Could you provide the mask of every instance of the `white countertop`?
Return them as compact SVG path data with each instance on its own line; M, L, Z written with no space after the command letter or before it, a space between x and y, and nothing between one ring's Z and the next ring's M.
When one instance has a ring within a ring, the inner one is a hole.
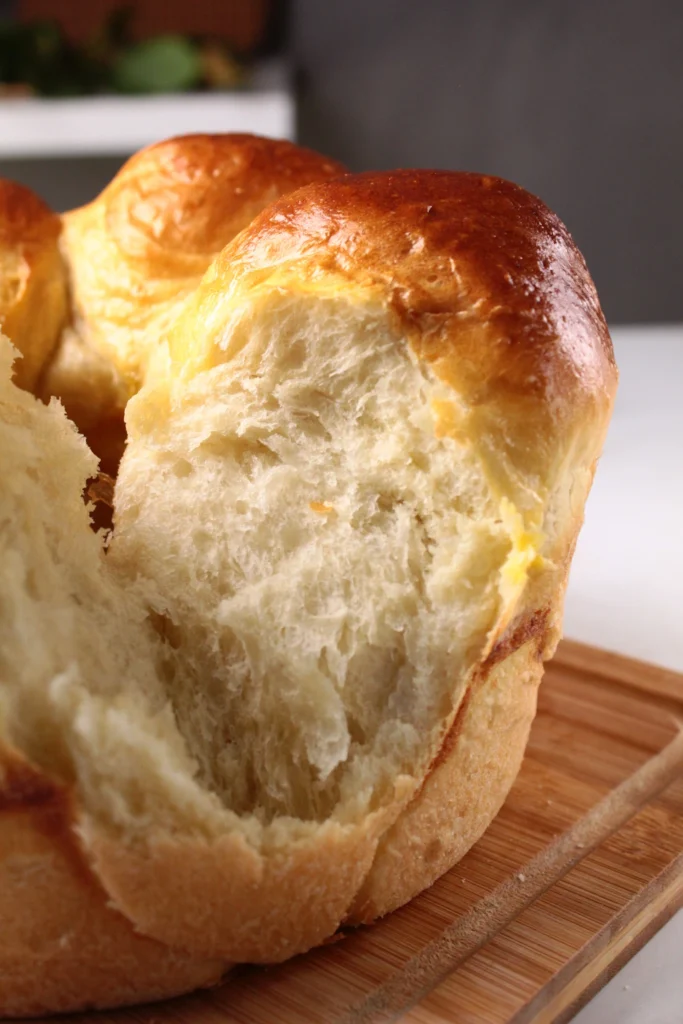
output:
M575 554L566 603L564 635L683 672L683 325L615 328L612 333L620 375L620 386L611 428L586 511L586 519ZM683 1020L683 910L668 923L574 1019L574 1024L680 1024Z

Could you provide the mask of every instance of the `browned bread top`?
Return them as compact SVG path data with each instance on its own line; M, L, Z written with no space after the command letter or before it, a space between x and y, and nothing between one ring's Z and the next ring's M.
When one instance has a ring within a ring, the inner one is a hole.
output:
M106 230L125 259L150 261L146 272L153 277L176 277L204 272L210 260L271 201L303 185L344 175L344 166L310 150L287 141L242 134L207 135L197 134L170 139L149 147L131 157L94 203L104 211ZM82 211L78 210L66 215L66 222L78 224Z
M58 340L67 312L66 275L58 249L61 221L38 196L25 186L6 179L0 179L0 326L22 353L23 358L15 363L15 379L21 387L33 388L44 364Z
M209 330L202 341L192 330L190 318L199 323L237 290L248 290L255 281L284 280L294 289L359 287L380 293L410 339L414 351L454 393L456 400L439 408L440 430L455 437L475 436L500 490L524 507L524 475L553 476L576 438L600 429L614 396L617 377L610 335L586 264L564 224L538 199L520 187L502 179L471 173L409 170L348 176L345 180L310 185L285 196L254 220L249 229L224 250L191 302L191 313L170 336L183 377L223 357Z
M222 248L274 199L307 183L326 180L345 173L341 164L292 143L244 134L186 135L148 147L131 158L95 201L64 215L61 246L69 277L71 308L68 326L40 384L43 397L57 395L103 461L104 469L114 472L123 444L123 409L144 379L148 358L209 265Z

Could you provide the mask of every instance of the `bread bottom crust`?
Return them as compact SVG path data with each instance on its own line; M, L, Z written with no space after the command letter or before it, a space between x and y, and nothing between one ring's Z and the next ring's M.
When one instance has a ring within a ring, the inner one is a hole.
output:
M20 1017L118 1006L162 999L217 983L227 968L225 963L200 959L138 934L128 920L109 905L107 895L88 866L75 834L75 807L70 792L40 774L12 750L0 749L0 1017Z
M3 752L4 781L0 791L0 993L0 1016L17 1017L118 1006L166 998L219 982L228 964L185 953L138 933L128 919L111 906L104 888L86 862L75 832L76 812L70 791L43 777L14 752ZM526 618L516 646L514 641L478 671L439 754L417 796L382 837L373 860L344 918L347 925L368 923L401 906L456 864L481 836L500 809L518 773L535 713L537 693L543 670L541 656L547 637L544 617ZM288 900L277 901L275 895L267 917L278 934L292 921ZM271 959L282 960L282 934ZM240 914L234 913L235 931L240 932Z

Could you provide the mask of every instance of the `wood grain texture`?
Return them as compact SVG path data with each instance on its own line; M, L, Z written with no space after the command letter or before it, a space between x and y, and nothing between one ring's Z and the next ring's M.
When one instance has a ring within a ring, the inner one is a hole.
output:
M81 1024L297 1024L348 1024L400 1020L414 1024L549 1024L567 1019L683 902L683 741L679 724L683 719L683 676L571 642L564 642L547 670L525 763L506 805L487 833L462 862L428 891L375 926L352 931L320 949L275 968L240 968L217 990L153 1006L71 1018Z

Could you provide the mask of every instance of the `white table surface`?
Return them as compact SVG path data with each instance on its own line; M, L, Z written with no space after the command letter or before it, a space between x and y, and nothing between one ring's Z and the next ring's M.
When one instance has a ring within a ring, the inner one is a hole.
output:
M620 374L620 386L610 432L587 507L585 524L576 550L566 602L564 635L683 672L683 325L614 328L612 333ZM683 910L670 921L574 1019L574 1024L681 1024L683 1020Z

